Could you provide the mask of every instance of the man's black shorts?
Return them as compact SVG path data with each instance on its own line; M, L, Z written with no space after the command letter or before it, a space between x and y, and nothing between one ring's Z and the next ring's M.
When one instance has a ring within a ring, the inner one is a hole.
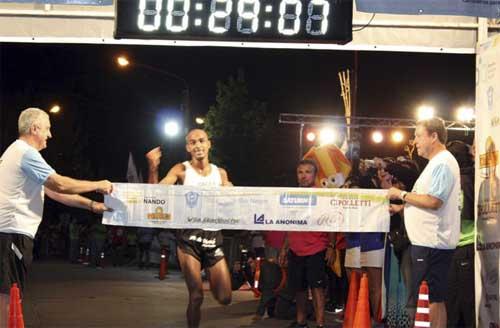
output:
M430 303L437 303L446 301L448 290L448 273L454 251L455 250L443 249L437 249L420 246L411 245L410 249L412 268L411 288L413 293L418 297L418 293L420 285L423 280L426 280L429 286L429 299Z
M291 250L288 251L288 282L291 289L295 291L302 291L307 289L308 287L313 288L321 288L325 287L325 273L326 264L325 257L326 251L324 250L312 255L304 256L298 256Z
M25 285L28 267L32 264L33 241L31 238L25 235L13 233L4 233L0 232L0 293L4 294L8 294L13 283L17 283L19 287L22 291Z
M177 231L177 245L183 252L192 256L200 262L203 268L207 268L211 267L224 258L224 254L222 245L223 243L223 236L221 231L207 231L199 229L182 229Z

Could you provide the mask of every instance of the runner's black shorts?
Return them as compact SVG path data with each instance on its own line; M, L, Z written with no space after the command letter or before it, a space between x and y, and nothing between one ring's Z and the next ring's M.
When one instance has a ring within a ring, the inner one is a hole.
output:
M224 258L223 245L223 236L221 231L207 231L199 229L182 229L177 231L177 245L181 251L194 257L200 262L203 268L207 268L211 267Z
M28 268L29 268L32 262L33 244L33 239L23 234L11 233L6 233L0 232L0 294L9 294L13 283L17 283L17 284L21 291L24 289L26 281Z
M326 250L321 251L312 255L304 256L298 256L290 249L287 256L288 258L288 282L291 289L295 291L305 291L308 287L313 288L321 288L325 287L326 262L325 258Z

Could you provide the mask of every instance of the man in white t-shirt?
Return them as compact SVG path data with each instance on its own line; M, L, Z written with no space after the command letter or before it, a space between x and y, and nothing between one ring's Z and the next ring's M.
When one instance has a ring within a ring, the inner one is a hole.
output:
M50 121L47 113L37 108L28 108L21 113L18 121L19 139L10 145L0 158L0 317L0 327L7 327L9 294L11 285L16 282L22 291L24 287L28 268L32 261L33 240L43 216L43 203L45 195L65 205L87 209L95 213L102 213L108 209L105 204L77 195L81 193L94 192L109 194L112 190L112 185L108 180L94 181L88 181L78 180L57 174L54 169L48 165L39 152L47 146L47 140L52 137L50 130Z
M186 312L188 327L199 327L201 316L201 307L203 300L203 291L201 269L207 270L211 290L216 300L221 304L226 305L231 302L231 281L229 272L222 247L223 237L221 232L207 229L182 229L177 231L177 253L180 265L185 278L189 294L189 303ZM199 129L193 129L186 135L186 150L191 156L190 160L174 165L167 174L159 183L168 185L179 184L194 186L231 186L226 170L209 163L209 152L211 144L206 131ZM158 183L158 168L161 156L161 149L157 147L146 154L149 166L149 183Z
M447 151L445 146L447 137L444 121L438 118L433 118L417 122L415 134L415 143L419 156L429 160L410 193L393 187L389 189L388 194L389 199L400 199L405 202L404 211L405 226L411 243L412 279L410 294L417 295L421 281L426 280L429 286L430 317L431 327L447 327L447 317L445 304L448 283L447 279L453 253L459 240L460 228L459 196L460 192L460 172L458 164L453 155ZM417 306L415 304L408 304L409 308Z

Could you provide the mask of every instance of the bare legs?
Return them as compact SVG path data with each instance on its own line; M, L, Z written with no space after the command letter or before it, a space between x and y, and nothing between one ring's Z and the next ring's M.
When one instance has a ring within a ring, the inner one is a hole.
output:
M185 253L179 248L177 248L178 257L181 268L184 275L189 294L189 301L186 313L188 325L188 327L193 328L199 327L201 315L201 306L204 298L201 274L201 264L197 259L190 255ZM231 302L231 285L229 272L225 259L219 261L214 265L208 269L211 290L215 299L221 304L226 305Z
M446 307L444 302L437 302L433 303L430 303L430 314L431 327L436 328L446 328L447 326L447 316Z

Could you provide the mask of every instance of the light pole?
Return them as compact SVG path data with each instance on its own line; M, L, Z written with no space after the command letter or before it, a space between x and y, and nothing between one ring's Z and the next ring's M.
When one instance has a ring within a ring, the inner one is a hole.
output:
M188 82L183 78L175 74L153 66L146 64L138 62L131 62L126 56L120 56L116 58L116 62L119 67L129 67L127 66L137 67L152 71L165 76L172 79L179 81L183 84L182 98L181 105L181 111L183 114L184 126L185 134L191 127L191 121L190 98L190 90Z

